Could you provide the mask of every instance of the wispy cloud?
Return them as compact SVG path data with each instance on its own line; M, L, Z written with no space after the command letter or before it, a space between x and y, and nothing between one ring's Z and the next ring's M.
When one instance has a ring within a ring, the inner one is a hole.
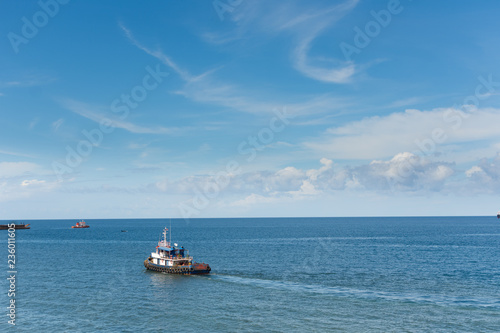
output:
M217 72L218 68L209 70L199 75L193 75L186 70L182 69L168 56L159 50L153 51L136 40L129 29L120 23L120 26L131 43L148 54L158 59L178 74L185 83L182 89L175 91L174 93L200 103L204 103L226 107L226 108L243 112L257 114L268 114L277 108L281 108L285 103L290 114L297 115L310 115L325 112L338 112L340 108L349 104L346 98L337 98L327 94L310 97L306 97L304 101L293 101L287 100L286 103L275 101L263 101L248 94L248 92L234 84L219 81L214 76Z
M287 33L293 35L296 45L291 51L292 66L306 77L326 83L348 83L357 72L358 68L353 62L332 58L315 58L310 56L310 52L314 45L314 41L329 28L355 8L359 0L349 0L337 5L319 6L303 1L288 1L287 3L270 5L267 1L248 1L240 6L230 15L236 26L231 32L208 32L202 35L207 42L218 44L229 43L241 40L245 40L251 36L257 35L261 37L273 38L279 34Z
M241 95L237 88L233 85L219 82L213 78L213 75L218 69L211 69L199 75L194 75L183 69L168 56L160 50L153 50L145 46L136 39L130 30L121 23L119 23L120 28L124 31L125 35L133 45L150 55L158 59L176 73L185 83L183 89L173 92L198 102L209 103L247 112L255 113L272 111L276 106L249 100L247 97Z
M28 127L30 130L34 129L37 124L39 123L40 119L39 117L35 117L29 124Z
M178 135L186 132L189 128L170 127L170 128L158 126L151 127L141 126L121 119L117 116L108 111L105 107L92 105L82 102L70 99L60 99L59 101L62 106L79 115L98 123L106 119L108 124L116 128L119 128L135 134L163 134Z
M342 4L328 9L322 12L321 15L311 15L303 20L307 25L308 29L302 29L298 44L293 53L292 59L294 63L294 67L300 72L306 76L321 81L331 83L346 83L350 81L352 77L356 72L355 63L341 61L337 59L327 59L332 63L337 65L334 69L320 65L318 61L315 61L308 55L315 39L329 26L340 19L356 6L359 0L349 0Z
M419 103L426 100L420 97L411 97L409 98L403 99L394 101L387 106L389 108L398 108L411 106Z
M179 67L179 66L160 50L152 50L146 47L135 38L132 33L125 25L120 22L119 25L122 30L129 41L134 45L140 49L161 61L175 72L185 81L191 81L192 77L189 73Z
M0 81L0 88L20 88L36 86L44 85L49 84L57 80L56 78L43 75L32 75L14 80L8 80Z
M64 119L62 118L61 118L56 121L52 123L52 129L55 131L57 131L62 124L64 123Z
M36 156L28 154L17 152L9 151L0 149L0 154L10 155L12 156L23 157L32 158L36 158Z

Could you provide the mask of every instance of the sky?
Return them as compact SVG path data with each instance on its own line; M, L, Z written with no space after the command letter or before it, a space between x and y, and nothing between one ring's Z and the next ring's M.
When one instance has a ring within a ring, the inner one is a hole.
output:
M371 216L494 215L500 208L500 71L498 56L500 49L499 1L327 1L319 0L111 1L41 0L37 1L0 1L0 219L149 218Z

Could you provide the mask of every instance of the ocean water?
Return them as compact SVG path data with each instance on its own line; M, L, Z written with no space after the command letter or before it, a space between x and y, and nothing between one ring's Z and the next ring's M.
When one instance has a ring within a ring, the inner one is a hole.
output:
M207 276L178 276L146 271L142 263L154 249L163 227L169 225L169 220L152 219L120 220L87 220L90 229L70 229L77 220L31 221L32 230L16 230L16 326L8 325L7 231L0 231L3 274L0 285L1 331L38 332L311 332L500 332L500 222L494 217L393 217L389 218L273 218L172 220L172 240L187 248L197 261L209 263L213 273Z

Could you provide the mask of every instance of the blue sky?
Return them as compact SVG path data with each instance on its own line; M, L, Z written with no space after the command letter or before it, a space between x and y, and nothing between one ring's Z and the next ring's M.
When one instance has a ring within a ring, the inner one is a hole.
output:
M45 0L1 3L0 40L0 207L3 219L68 218L296 216L493 215L500 207L500 91L498 2L416 1L277 1L243 0L134 2Z

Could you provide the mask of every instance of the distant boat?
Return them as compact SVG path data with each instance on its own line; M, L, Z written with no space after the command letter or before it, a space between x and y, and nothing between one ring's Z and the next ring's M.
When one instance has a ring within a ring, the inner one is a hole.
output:
M15 224L15 222L13 222L9 224L4 224L0 225L0 230L16 229L30 229L30 224L25 224L23 223L19 224Z
M87 223L83 220L79 221L81 222L77 222L75 226L72 226L72 228L89 228L90 226L86 224Z
M121 230L121 232L127 232L127 230Z
M500 211L498 212L497 213L497 218L499 218L500 220Z

